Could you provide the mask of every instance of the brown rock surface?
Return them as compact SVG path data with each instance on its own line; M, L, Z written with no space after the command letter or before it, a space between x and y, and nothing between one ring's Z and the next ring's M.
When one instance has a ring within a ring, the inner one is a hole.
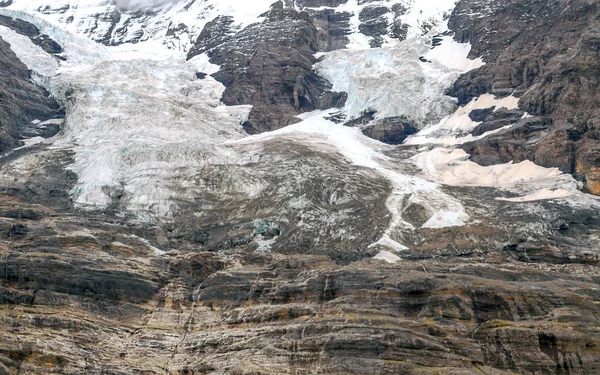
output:
M199 37L194 48L188 53L188 59L207 51L211 62L221 66L221 70L212 76L227 86L222 101L228 105L252 104L253 108L244 127L251 134L278 129L300 121L296 116L301 113L314 110L343 106L347 94L331 92L331 84L316 74L312 67L318 60L313 56L323 45L322 36L317 27L318 22L308 13L286 8L279 2L272 6L263 22L251 25L240 31L231 30L231 21L224 17L218 18L209 23ZM330 43L334 43L334 39L329 38Z
M595 201L583 197L519 203L491 199L517 195L492 188L438 187L462 203L471 219L463 226L423 227L435 214L409 189L393 203L402 208L403 228L391 234L406 247L394 264L372 257L386 248L376 244L393 219L387 208L391 185L378 171L350 163L330 144L284 136L241 147L253 156L235 163L211 163L191 177L199 179L192 199L178 200L172 220L141 220L127 209L127 194L116 190L110 207L92 210L76 209L71 199L77 177L69 167L77 155L68 149L43 145L18 150L0 160L0 375L35 374L294 374L495 374L556 374L585 375L600 373L600 219ZM289 10L278 4L267 14L264 23L235 31L226 17L213 21L198 42L196 53L207 51L223 68L216 76L227 84L227 101L256 105L247 127L251 132L281 127L300 112L332 104L338 98L312 70L315 51L338 48L344 41L346 16L321 10L317 15ZM517 120L517 125L466 147L482 164L533 158L577 170L588 179L588 189L595 190L593 173L598 173L593 134L573 122L562 124L548 112L524 119L520 111L479 112L482 133ZM373 137L397 144L414 128L400 117L375 121L369 112L355 122ZM420 152L420 148L381 146L381 159L389 158L389 170L412 177L418 173L413 164L401 162ZM457 85L467 97L490 77L481 72ZM297 0L306 6L338 5L346 0ZM489 49L490 57L504 54L504 46ZM588 157L574 164L570 152ZM540 11L545 4L531 1L526 4ZM27 81L20 65L15 75ZM493 90L506 89L501 79ZM382 20L365 16L375 26ZM247 186L261 186L248 195ZM340 18L326 28L329 17ZM16 66L8 51L6 60ZM239 70L246 63L250 73Z
M321 256L238 253L225 258L210 253L182 254L174 252L165 257L156 257L139 242L117 243L122 236L105 240L103 230L82 235L64 233L59 255L25 238L1 249L2 287L0 358L2 373L119 374L139 373L150 374L314 374L405 374L554 373L587 374L600 371L598 316L597 268L591 265L565 264L550 265L521 262L502 252L486 257L484 264L479 257L439 260L403 261L391 266L370 259L342 267Z
M422 228L404 240L411 248L401 254L404 260L391 264L364 256L354 261L334 261L335 255L310 255L291 243L273 253L256 252L253 243L232 244L217 251L202 251L202 245L169 247L156 228L124 222L106 215L74 214L45 205L26 203L16 191L0 198L0 373L7 374L436 374L530 374L549 373L590 374L600 371L600 325L597 239L600 223L592 210L573 212L554 202L524 204L520 207L498 201L480 207L486 218L467 226L438 230ZM451 193L481 202L485 191L459 189ZM165 255L155 252L161 241Z
M557 167L583 181L590 192L600 194L598 175L600 149L598 147L598 130L600 115L600 59L598 54L600 42L599 2L586 0L564 0L542 1L535 0L499 1L461 0L450 19L450 26L456 33L456 40L472 42L471 57L483 56L486 65L461 77L450 91L463 104L484 93L504 96L514 93L520 97L520 109L548 120L547 126L533 130L534 141L521 142L512 137L514 132L508 132L467 145L466 149L473 154L473 160L485 164L515 160L529 159L542 166ZM493 149L502 150L494 155Z

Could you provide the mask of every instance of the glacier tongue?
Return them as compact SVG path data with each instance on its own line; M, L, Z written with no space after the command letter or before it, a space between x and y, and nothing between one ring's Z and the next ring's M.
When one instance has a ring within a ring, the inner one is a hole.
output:
M372 169L390 181L393 191L386 204L391 215L389 227L377 244L397 252L406 248L398 242L404 231L416 228L402 217L406 204L418 203L427 209L429 218L422 227L436 228L463 224L470 219L459 201L440 190L439 185L409 174L410 161L392 159L385 155L387 147L362 135L359 130L333 123L325 118L331 111L307 114L300 123L278 131L233 142L244 138L240 125L249 112L249 107L226 107L219 104L224 87L210 77L200 80L194 78L197 71L212 73L218 69L203 54L186 63L182 52L169 51L158 34L143 43L106 47L64 31L51 23L60 21L71 11L83 17L100 11L99 7L109 5L89 0L63 14L46 13L40 19L25 12L12 12L34 23L64 46L68 60L60 68L38 72L47 77L46 86L58 97L69 98L67 116L62 135L52 144L55 149L71 149L75 151L74 162L69 168L78 175L78 181L72 192L76 204L82 208L103 209L118 201L122 207L137 213L140 218L158 217L169 221L177 210L177 202L192 201L199 189L205 188L198 179L198 171L209 165L229 165L242 164L252 159L253 144L277 137L287 136L299 144L308 144L329 153L334 150L356 165ZM455 108L454 100L442 94L463 69L477 65L467 60L468 46L458 46L456 55L449 64L441 54L430 62L422 62L418 58L430 52L429 40L434 33L444 31L438 7L434 13L408 13L406 21L412 26L410 39L375 49L348 49L329 53L316 68L334 84L334 90L347 91L351 95L344 110L349 117L355 117L365 110L377 110L377 117L406 116L422 124L437 122ZM240 24L252 22L267 3L240 8L222 1L214 11L234 16ZM163 10L176 19L182 2L164 6ZM434 28L424 37L418 33L428 19ZM251 196L262 187L239 187ZM203 12L187 12L187 17L193 14L209 17ZM41 51L37 51L38 57L49 58ZM207 20L195 21L198 28Z
M83 206L107 206L115 194L127 194L128 208L134 211L151 211L164 218L172 215L172 200L193 200L193 194L184 188L193 184L194 172L209 163L225 163L229 155L219 145L223 140L241 136L240 122L247 114L248 108L222 107L219 102L223 86L212 79L198 80L194 78L195 70L191 65L169 61L108 61L84 70L62 73L60 78L66 80L76 96L76 104L69 111L66 121L65 136L55 147L74 145L76 153L73 171L80 177L74 193L77 203Z
M242 137L241 123L251 110L248 106L224 107L220 101L224 86L210 77L200 80L194 75L201 69L216 69L201 56L186 63L184 54L155 53L157 46L152 42L108 48L51 26L42 20L29 16L41 29L63 43L68 60L59 67L55 59L33 44L29 39L1 26L0 35L10 41L19 58L38 74L40 81L57 97L62 99L67 107L67 115L61 135L55 139L52 147L59 149L71 149L75 151L75 161L69 168L78 175L78 182L72 192L76 204L83 208L98 209L108 207L116 198L126 203L125 208L138 213L140 217L154 216L169 219L174 211L173 202L179 200L193 200L194 179L199 169L208 164L225 163L230 160L232 151L220 146L224 140Z

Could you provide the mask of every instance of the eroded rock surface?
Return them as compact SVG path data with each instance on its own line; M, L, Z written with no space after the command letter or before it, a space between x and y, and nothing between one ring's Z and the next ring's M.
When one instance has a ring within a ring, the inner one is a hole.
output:
M307 13L283 7L283 3L279 2L272 6L263 22L254 24L236 33L231 30L231 21L226 18L218 18L208 24L201 34L194 48L188 53L188 59L207 51L211 62L221 66L220 70L212 76L227 87L222 100L228 105L252 104L253 108L249 118L243 127L251 134L278 129L299 121L296 116L301 113L321 109L344 106L346 94L331 92L331 84L321 77L312 69L317 60L314 55L320 48L320 34L315 23L315 19Z
M450 20L450 26L456 33L456 40L472 42L471 57L483 56L486 65L461 77L450 92L463 104L484 93L506 96L512 93L521 97L519 107L530 114L542 117L545 125L528 126L519 130L510 131L467 145L466 150L473 153L473 160L486 164L528 159L540 165L559 168L567 173L571 173L584 182L588 191L600 195L598 133L599 105L600 101L598 48L600 40L597 2L584 0L572 1L555 0L551 1L522 0L509 2L495 1L464 0L459 2ZM527 140L516 133L528 133Z
M59 131L59 127L54 123L45 123L45 121L65 117L59 105L49 94L46 90L34 84L31 80L31 72L17 57L11 49L9 44L0 37L0 152L4 153L23 144L21 140L38 136L49 137L54 135Z
M296 374L300 373L415 374L477 374L482 373L519 374L554 373L587 374L600 371L598 323L598 258L577 262L567 258L555 257L552 248L518 245L484 254L465 254L440 258L422 254L419 260L406 260L390 265L371 258L342 267L326 256L264 254L242 251L223 256L208 252L155 254L136 234L136 229L92 221L83 226L40 206L21 206L21 210L38 213L28 219L2 218L3 231L11 238L0 247L1 290L0 319L0 369L7 374L25 373L96 374L160 373L185 374ZM17 225L26 225L27 231L14 234Z
M245 137L238 116L245 111L220 105L221 85L195 66L171 67L173 60L145 60L143 52L139 60L100 61L61 72L67 112L67 127L55 143L26 146L0 158L0 375L35 374L422 374L583 375L600 373L600 248L600 201L573 189L565 199L531 199L532 190L507 190L493 184L478 186L446 186L427 181L411 159L429 146L397 146L418 129L404 116L376 118L377 111L365 107L358 117L349 119L334 109L326 115L338 123L316 117L300 125L310 128ZM297 120L297 114L343 104L344 95L331 92L331 85L314 71L315 52L336 50L348 44L351 21L375 47L386 37L406 38L407 27L399 20L409 9L403 5L361 0L362 12L336 11L348 0L290 0L277 3L255 23L242 27L230 17L209 18L189 57L205 53L221 68L214 76L225 84L225 103L254 105L245 129L252 133L278 129ZM527 106L518 109L486 108L469 112L470 119L479 123L472 136L498 131L464 147L481 164L526 160L558 131L568 135L568 142L552 144L551 162L566 170L574 161L559 147L584 147L589 136L561 123L558 106L550 113ZM30 82L31 74L0 39L0 61L8 68L2 93L14 110L0 120L28 121L46 94ZM501 60L510 46L483 48L490 35L475 34L473 55L484 54L489 64L459 80L453 91L464 104L480 90L501 96L512 92L513 82L486 85L515 61ZM83 33L107 45L140 41L149 34L137 34L132 17L153 18L153 11L117 11L110 2ZM473 24L494 27L523 11L546 9L544 3L517 1L516 11L463 0L453 19L464 21L465 39ZM165 45L192 34L193 25L173 22L166 32ZM39 11L68 18L75 8L50 6ZM29 25L8 19L7 24L27 35ZM543 12L539 15L561 21L564 13ZM484 12L481 19L462 13L467 9ZM532 95L525 86L517 95ZM39 31L27 36L36 43ZM202 2L172 2L192 6Z

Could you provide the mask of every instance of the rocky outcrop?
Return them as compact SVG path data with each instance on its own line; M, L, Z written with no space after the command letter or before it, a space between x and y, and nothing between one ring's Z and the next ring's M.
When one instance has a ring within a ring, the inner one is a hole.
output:
M389 190L368 171L325 156L279 140L264 148L260 165L255 164L250 171L257 177L263 168L271 169L270 188L254 199L232 195L211 198L209 193L183 207L179 219L158 225L131 220L109 210L101 212L74 211L57 192L68 192L70 173L55 159L57 150L30 151L22 160L35 164L50 161L37 175L20 176L24 186L3 186L0 201L0 331L0 372L7 374L127 374L134 373L157 374L315 374L405 374L556 373L587 374L599 371L599 259L597 245L600 224L596 208L574 208L561 201L515 204L489 199L489 188L448 188L448 193L467 203L474 222L460 227L422 228L428 216L417 200L407 205L402 216L418 229L401 239L409 247L394 264L371 258L381 248L367 245L379 237L387 224L383 206ZM218 190L217 174L227 174L221 166L215 166L212 195ZM286 150L285 166L269 155ZM307 200L308 205L300 205L287 194ZM260 245L275 239L270 250ZM329 167L319 170L314 163L323 163Z
M221 70L212 76L225 85L226 89L222 101L228 105L252 104L253 108L244 127L250 134L277 129L299 121L296 116L301 113L314 110L342 106L345 101L345 94L331 92L331 85L311 68L317 61L314 55L319 49L319 34L313 18L307 13L285 8L281 2L272 6L263 22L251 25L235 34L231 29L231 19L219 18L209 23L201 34L195 46L190 52L188 58L207 52L211 62L221 66Z
M163 70L163 66L142 60L127 64L98 64L92 79L70 89L68 126L85 122L81 138L20 148L0 159L0 374L246 374L449 374L562 374L579 375L600 373L600 271L598 202L582 194L565 199L513 202L501 199L523 197L519 189L509 192L491 187L443 187L420 178L411 158L427 146L392 147L356 137L337 147L336 134L362 133L392 145L400 143L417 128L404 117L378 118L372 109L345 123L358 129L332 128L331 133L299 133L247 138L237 130L233 138L218 138L230 116L215 97L210 103L221 116L191 108L206 97L193 94L217 86L203 71ZM254 105L246 130L256 132L283 127L301 112L341 104L344 96L330 92L332 87L313 72L314 52L335 49L346 43L348 14L327 9L296 11L287 2L276 4L258 23L239 30L228 16L208 23L189 58L205 52L222 69L214 76L226 85L225 102ZM472 135L497 132L465 147L482 164L539 158L539 145L563 131L570 141L546 146L558 152L544 156L564 169L572 163L558 146L583 145L584 136L549 114L492 108L470 112L471 120L479 122ZM7 94L14 95L5 102L27 115L45 94L28 82L29 73L0 40ZM165 195L158 203L173 205L168 217L128 206L132 199L149 200L149 196L132 194L147 184ZM72 201L81 185L75 171L88 177L85 183L103 184L97 192L109 198L107 205L75 205ZM383 38L380 22L385 17L387 32L397 26L377 8L381 2L359 1L374 7L362 15L364 31ZM110 75L125 86L148 85L151 89L137 92L104 85L107 70L129 72L140 68L143 81L133 75ZM159 122L166 122L165 135L135 145L140 132L118 132L136 126L148 133ZM297 0L295 4L309 7L336 6L347 0ZM101 144L109 134L110 158L81 152ZM122 170L115 183L99 180L127 163L141 167ZM211 154L213 144L197 142L203 136L223 146L222 155ZM156 88L161 95L144 105L140 101ZM464 76L455 89L471 96ZM125 173L141 178L141 184L127 185ZM464 209L465 219L458 223L451 208ZM472 75L474 85L487 83L486 75ZM0 119L17 121L21 112L13 111ZM125 147L118 146L113 132L126 139ZM193 119L191 128L177 120L186 116ZM76 106L86 99L103 106ZM165 81L151 79L151 71L157 70ZM341 112L331 114L340 124L346 120ZM190 137L204 126L214 131ZM172 36L188 32L174 25ZM441 201L431 207L428 194ZM78 98L73 89L91 95ZM91 169L75 169L79 161ZM160 107L167 100L178 105ZM192 149L180 147L182 138ZM99 137L87 129L102 130Z
M598 323L598 268L589 262L578 264L565 260L549 265L543 252L536 252L531 259L517 257L518 247L486 254L445 258L429 257L389 264L374 260L365 260L341 267L326 256L287 255L238 252L226 257L207 252L189 253L172 252L160 257L134 235L117 234L126 228L102 223L93 228L73 223L68 216L56 216L40 207L31 207L45 219L19 220L28 226L29 234L14 236L0 247L0 349L0 371L6 374L28 373L93 374L163 373L182 374L336 374L411 374L550 373L588 374L600 371Z
M54 55L62 59L64 58L59 55L63 52L63 47L47 35L43 35L36 26L28 22L22 20L0 15L0 25L5 26L21 34L30 38L34 44L42 48L45 52Z
M50 137L58 132L60 127L55 123L46 123L47 120L64 118L64 114L57 102L50 97L47 91L31 82L31 75L29 69L21 62L10 48L10 45L0 38L0 154L22 145L22 139L39 136ZM40 45L51 46L51 43L45 43L43 38Z
M550 167L558 167L583 181L588 191L600 195L598 134L600 93L598 48L600 41L598 14L598 2L583 0L570 1L564 0L545 1L523 0L508 2L497 1L461 0L449 21L450 26L456 33L455 38L460 41L471 42L473 46L471 57L483 56L486 65L461 77L450 91L463 104L484 93L491 93L498 96L515 95L520 96L519 107L530 114L543 117L547 126L528 127L529 142L520 142L511 137L516 130L495 136L493 140L487 139L465 146L477 155L485 155L486 161L475 155L473 160L486 163L493 158L501 162L514 159L519 160L522 154L539 165ZM491 143L497 143L502 153L494 156Z
M365 35L371 37L370 43L371 47L380 47L383 43L382 35L383 36L388 34L388 21L385 16L390 12L390 9L384 6L372 5L363 8L359 15L359 19L360 23L359 28L360 32Z
M367 126L362 129L363 134L369 137L388 144L393 144L395 145L402 144L407 137L418 132L418 128L410 121L401 117L391 117L374 121L374 123Z

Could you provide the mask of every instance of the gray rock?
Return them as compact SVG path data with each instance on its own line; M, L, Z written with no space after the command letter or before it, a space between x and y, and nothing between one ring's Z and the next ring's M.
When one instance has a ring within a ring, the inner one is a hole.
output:
M32 83L29 69L20 61L10 48L10 45L0 38L0 152L5 153L16 147L21 146L21 139L37 136L51 137L59 131L58 126L40 127L36 123L51 119L59 119L64 117L64 113L57 102L51 98L48 92Z
M274 7L266 15L266 20L261 23L251 25L231 36L228 28L232 20L218 19L208 24L188 56L189 59L204 51L208 51L211 62L221 66L221 70L212 76L227 86L222 101L228 105L252 104L253 108L249 118L243 127L251 134L277 129L299 121L296 116L301 113L318 109L324 109L343 106L347 94L331 92L331 84L316 74L312 67L316 60L314 54L319 48L319 34L313 18L308 13ZM228 30L223 37L221 30Z

